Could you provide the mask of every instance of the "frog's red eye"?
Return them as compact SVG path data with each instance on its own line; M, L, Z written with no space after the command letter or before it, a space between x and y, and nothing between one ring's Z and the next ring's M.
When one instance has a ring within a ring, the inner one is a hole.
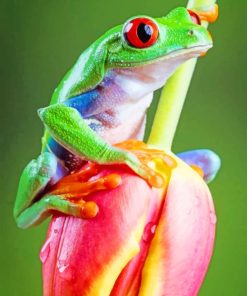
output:
M146 48L152 46L156 41L158 37L159 33L159 31L157 25L150 19L146 18L142 17L144 18L137 18L130 21L125 25L123 32L125 38L129 45L136 48Z
M193 11L188 9L188 13L189 13L193 22L194 23L200 25L201 25L201 21L200 16Z

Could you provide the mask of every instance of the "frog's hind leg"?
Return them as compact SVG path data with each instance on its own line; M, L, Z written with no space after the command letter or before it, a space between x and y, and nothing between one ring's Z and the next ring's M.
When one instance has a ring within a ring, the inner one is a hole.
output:
M92 193L100 190L113 189L122 183L119 174L111 174L104 176L100 176L90 179L98 174L98 168L96 164L88 163L78 171L67 175L57 181L56 171L59 166L55 157L49 153L43 153L38 159L30 162L24 170L20 180L14 212L14 216L18 226L21 228L27 228L36 225L40 223L55 212L58 212L80 218L91 218L95 217L98 211L98 207L96 203L92 201L87 201L82 198Z
M96 215L95 214L95 204L91 202L82 203L82 204L69 201L70 200L63 199L59 196L51 195L47 195L27 208L16 218L17 223L19 228L27 228L39 224L43 221L55 211L66 214L82 218L85 211L88 215L88 212L92 212L92 216Z
M216 153L211 150L205 149L197 149L199 150L194 150L183 152L176 155L189 165L193 167L195 166L199 167L202 171L204 180L208 183L212 181L215 177L219 170L221 165L221 161L219 157Z
M56 157L52 153L48 152L43 152L38 158L31 161L25 168L21 176L18 188L16 200L14 208L14 217L18 225L23 212L34 203L35 199L40 195L42 195L42 191L45 189L48 184L52 182L52 180L56 181L55 178L57 177L58 165ZM22 227L25 225L19 225Z

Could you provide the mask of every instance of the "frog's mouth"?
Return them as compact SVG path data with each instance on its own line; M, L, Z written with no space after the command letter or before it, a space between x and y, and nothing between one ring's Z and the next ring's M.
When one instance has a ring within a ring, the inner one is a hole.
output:
M171 52L155 59L149 60L143 63L136 62L128 63L125 65L121 64L121 66L114 66L115 77L114 80L115 84L125 93L127 93L129 98L133 98L133 100L137 100L147 95L164 86L167 80L174 72L177 68L179 66L188 60L194 58L196 58L203 54L204 55L212 46L212 44L206 44L206 45L190 47L191 48L174 50Z
M205 55L210 48L212 48L213 44L214 43L210 43L205 45L200 45L187 48L174 50L170 52L166 53L162 56L155 58L150 59L145 61L139 62L128 61L124 62L118 62L113 66L116 67L122 67L120 68L129 67L135 67L152 64L169 60L173 60L178 58L183 60L187 60L193 58L197 58L197 57Z
M211 44L213 43L201 46L196 46L184 49L179 49L171 52L159 58L155 59L155 61L170 59L181 57L189 58L187 59L194 58L195 58L206 54L209 49L212 48L213 44Z

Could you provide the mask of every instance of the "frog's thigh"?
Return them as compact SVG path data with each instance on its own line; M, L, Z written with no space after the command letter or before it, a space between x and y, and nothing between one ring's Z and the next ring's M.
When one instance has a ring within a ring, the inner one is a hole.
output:
M15 218L20 215L21 212L32 204L37 195L43 190L56 174L58 166L56 157L52 154L48 152L44 152L36 159L30 161L23 171L20 180L17 193L16 200L14 208L14 216Z

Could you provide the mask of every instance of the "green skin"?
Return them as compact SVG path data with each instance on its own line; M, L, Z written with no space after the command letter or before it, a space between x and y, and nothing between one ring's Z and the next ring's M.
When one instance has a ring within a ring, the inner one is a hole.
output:
M46 128L46 132L43 141L43 152L36 160L32 160L24 170L20 179L14 211L14 216L18 226L22 228L26 228L40 223L55 210L70 215L81 217L81 208L75 204L58 196L42 195L42 190L48 185L55 173L57 164L57 159L52 153L44 151L48 139L50 135L71 152L84 159L104 164L117 164L122 163L126 164L139 175L146 180L147 174L138 159L131 153L114 147L109 144L89 127L76 109L63 105L62 102L93 89L103 80L108 70L118 68L132 68L158 62L165 57L169 58L174 53L180 50L185 51L197 47L210 47L212 43L211 38L206 29L193 23L186 9L178 8L170 12L166 17L152 19L159 27L159 36L157 40L152 46L145 48L134 48L127 43L123 36L123 25L112 28L96 41L81 55L76 63L63 79L54 92L50 106L39 110L39 115Z

